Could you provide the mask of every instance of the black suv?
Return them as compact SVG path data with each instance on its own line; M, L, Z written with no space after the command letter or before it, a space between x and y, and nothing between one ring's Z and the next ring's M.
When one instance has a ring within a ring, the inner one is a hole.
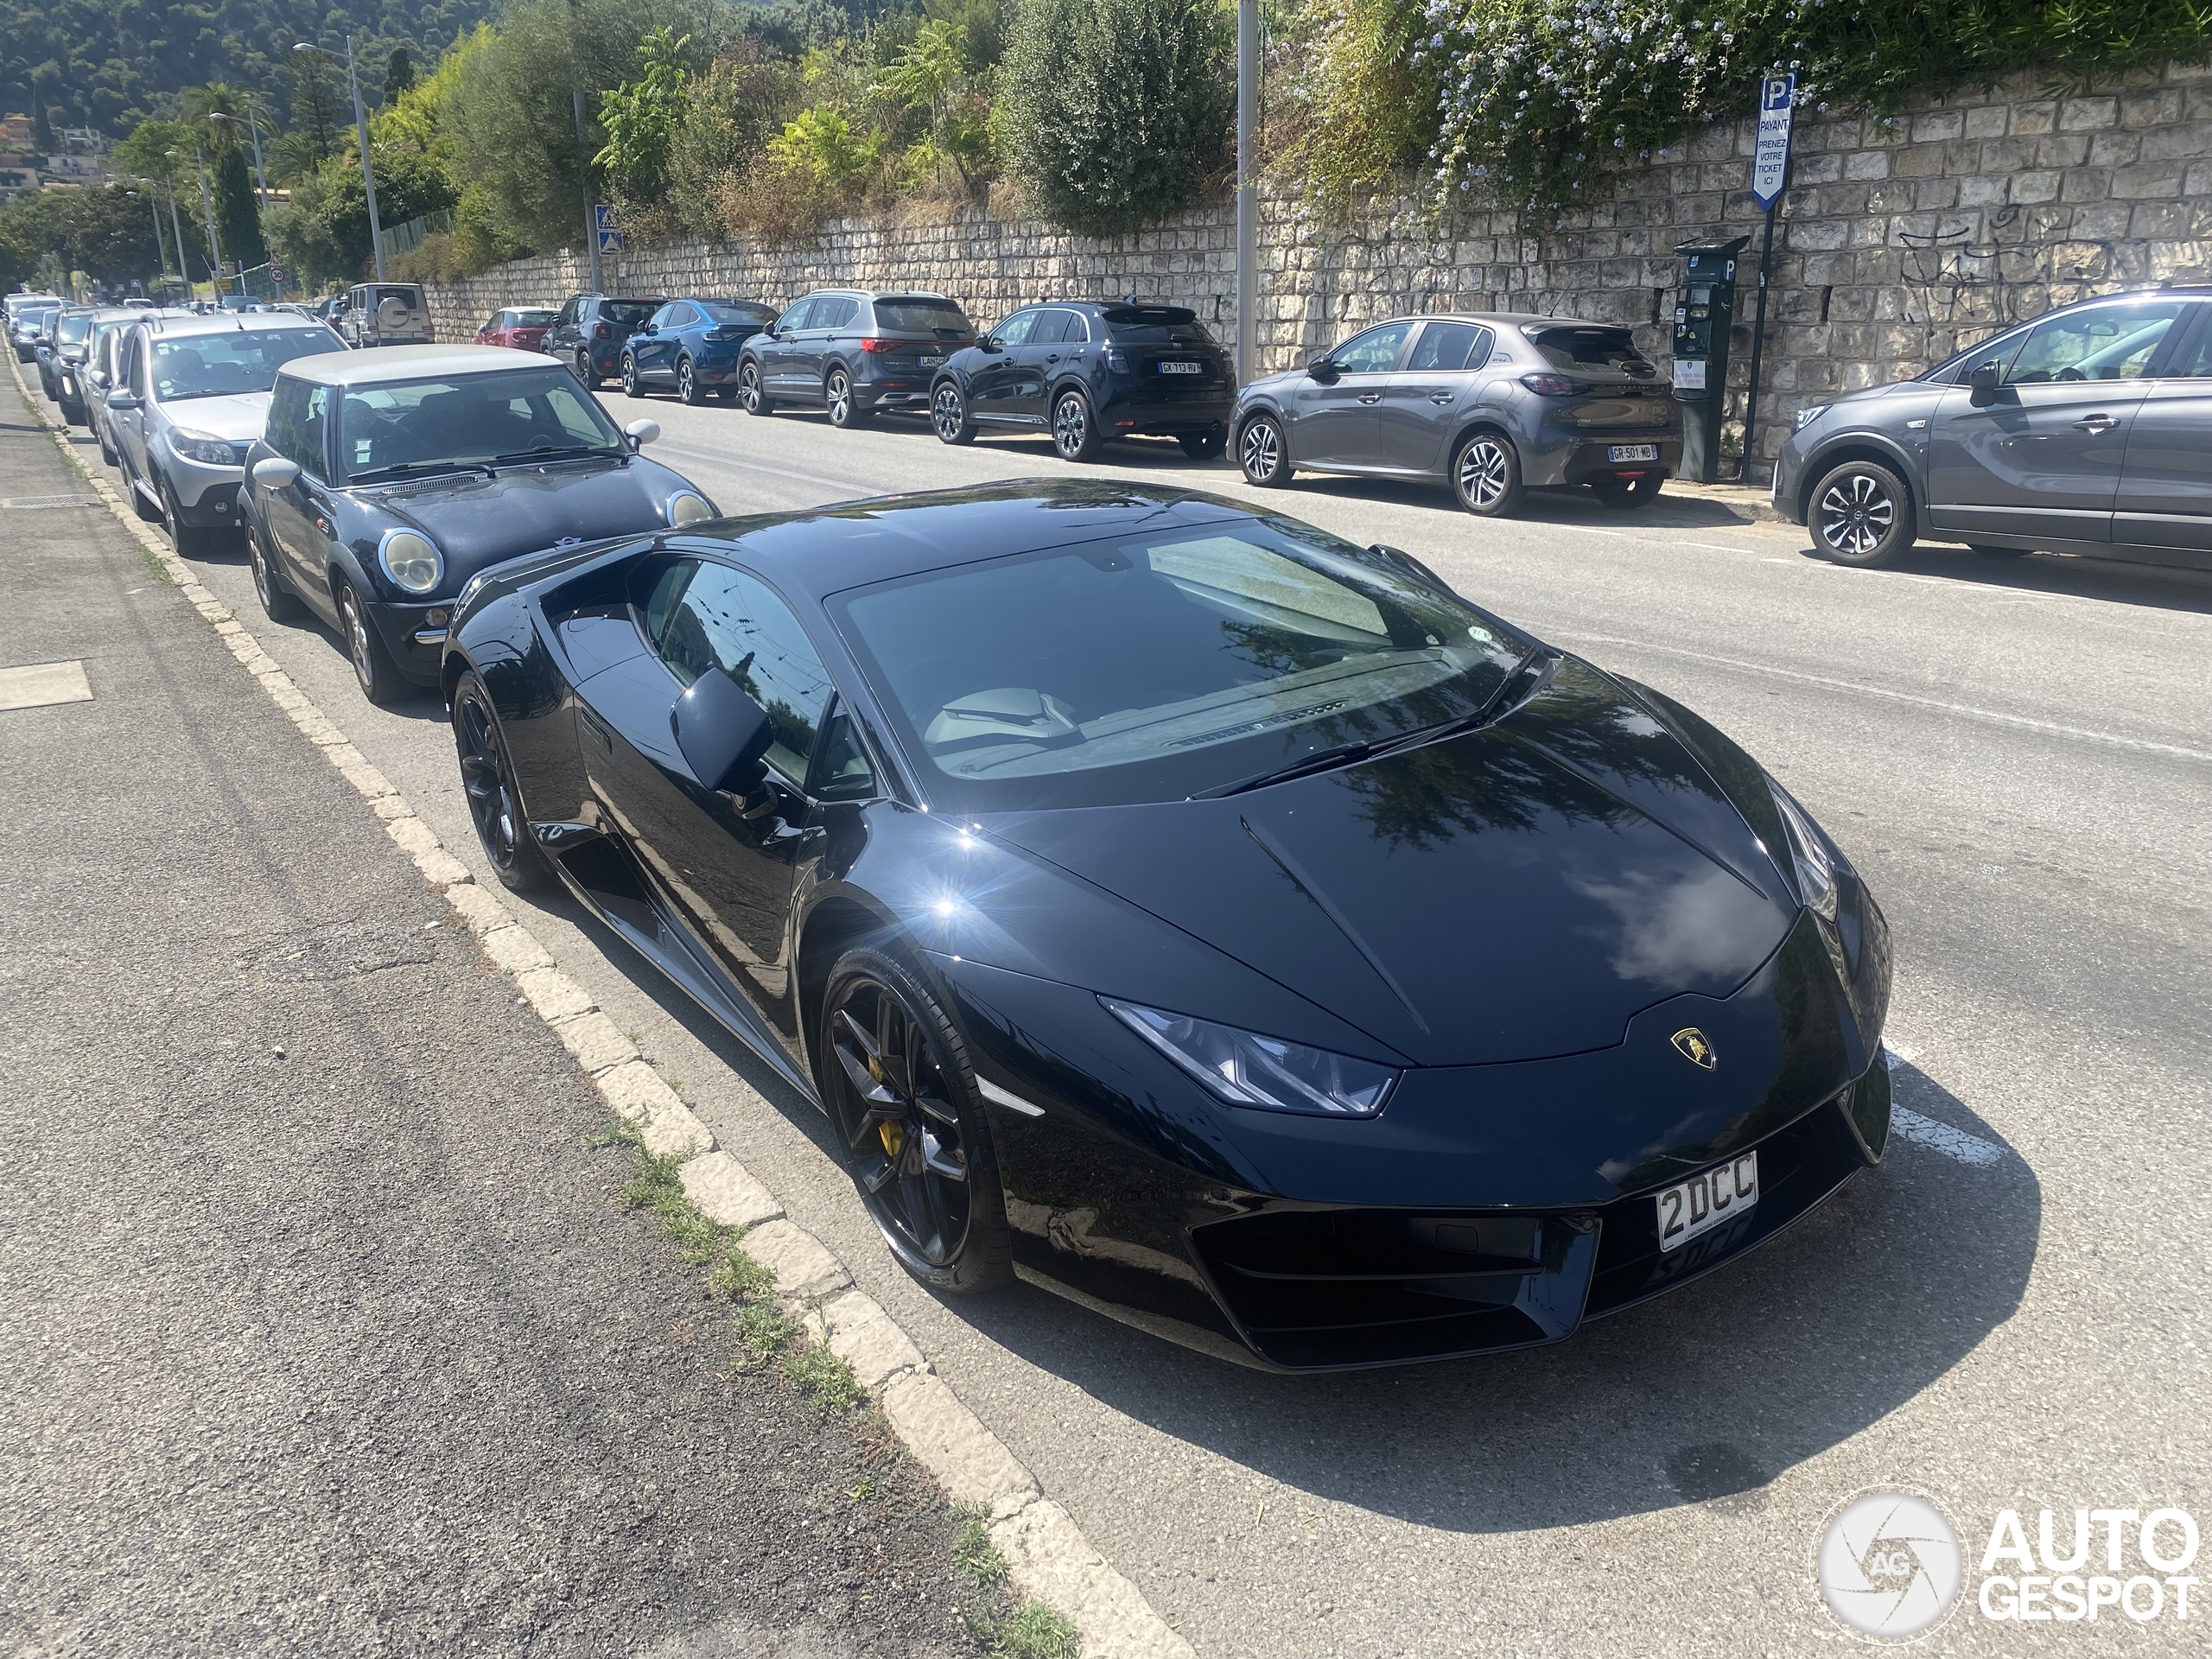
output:
M931 425L944 442L964 445L986 429L1003 432L1046 429L1065 460L1089 460L1108 436L1173 435L1193 459L1220 456L1238 391L1232 362L1189 308L1156 305L1078 302L1039 305L1014 312L973 346L953 355L936 375L931 391Z
M772 334L757 334L745 343L738 365L738 398L751 414L767 415L780 402L825 408L834 426L849 429L883 409L927 407L931 377L952 355L974 341L975 329L957 303L940 295L838 289L810 292L783 313Z
M619 375L623 347L633 331L652 316L666 301L661 296L613 297L588 293L572 297L560 310L541 340L540 351L569 363L588 388L594 389Z

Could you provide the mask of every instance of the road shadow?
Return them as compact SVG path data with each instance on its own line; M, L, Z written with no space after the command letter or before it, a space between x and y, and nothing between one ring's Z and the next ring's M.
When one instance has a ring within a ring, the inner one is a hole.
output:
M2212 613L2212 572L2072 555L2038 553L2019 556L1994 556L1978 553L1963 545L1922 543L1892 563L1872 570L1831 564L1839 572L1877 581L1898 575L1918 575L1980 587L2199 613ZM1797 556L1811 563L1827 563L1807 541Z
M1697 1502L1757 1509L1776 1476L1857 1434L1942 1378L2018 1308L2037 1254L2042 1195L2034 1171L2009 1148L1986 1166L1960 1163L1920 1144L1893 1140L1886 1160L1767 1246L1673 1294L1584 1327L1567 1343L1488 1357L1380 1371L1294 1377L1254 1372L1176 1348L1026 1286L1001 1298L951 1305L992 1339L1141 1422L1303 1491L1431 1527L1467 1533L1518 1531L1609 1519ZM1932 1078L1902 1063L1895 1068L1901 1105L2002 1146L2001 1139Z

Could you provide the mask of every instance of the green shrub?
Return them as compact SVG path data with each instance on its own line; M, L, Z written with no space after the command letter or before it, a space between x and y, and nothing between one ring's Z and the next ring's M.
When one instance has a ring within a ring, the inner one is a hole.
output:
M1233 38L1229 13L1213 0L1018 0L1001 74L1006 105L1005 129L1025 190L1043 215L1071 229L1097 235L1121 233L1158 222L1196 200L1205 183L1233 165Z

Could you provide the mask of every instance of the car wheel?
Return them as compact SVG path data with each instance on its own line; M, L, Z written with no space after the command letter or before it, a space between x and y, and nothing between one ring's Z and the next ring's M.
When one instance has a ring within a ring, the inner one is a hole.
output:
M365 605L350 583L341 580L335 584L340 619L348 653L365 698L372 704L384 705L394 701L401 695L401 683L396 664L370 619Z
M264 550L262 535L250 519L245 526L251 575L257 597L266 615L273 621L284 622L293 620L301 611L300 601L283 585L283 580Z
M157 486L162 505L162 521L169 536L174 549L180 557L205 558L212 550L215 532L210 529L188 525L183 521L181 506L169 481L162 477Z
M1889 469L1872 461L1851 461L1838 466L1823 476L1811 493L1808 518L1819 552L1834 563L1854 566L1876 566L1892 560L1910 547L1915 540L1910 499L1902 481Z
M1984 556L1999 557L2022 557L2030 556L2034 550L2031 548L1969 543L1968 547L1970 551Z
M757 362L747 360L740 366L738 399L749 414L763 416L772 412L774 404L766 392Z
M1654 472L1632 480L1595 482L1591 485L1592 493L1602 505L1612 509L1629 509L1649 505L1660 493L1663 482L1662 476Z
M454 693L451 716L466 798L483 853L504 887L523 893L550 885L555 877L546 857L530 832L504 735L487 688L473 669L463 675Z
M696 406L705 402L705 394L697 381L694 365L688 357L679 358L676 389L679 401L687 405Z
M596 391L602 384L601 378L594 369L588 351L580 350L576 354L574 365L578 377L588 389Z
M621 361L620 383L626 397L632 398L642 398L646 395L639 379L637 366L633 357L626 353Z
M942 1291L976 1292L1002 1285L1012 1278L1012 1241L989 1135L960 1038L932 996L899 962L879 950L862 949L846 954L833 969L823 1000L819 1055L823 1084L848 1165L864 1203L900 1264L923 1282Z
M139 486L126 459L122 465L126 490L137 517L145 522L163 523L164 512L157 499L150 499L146 491Z
M1217 433L1181 435L1179 441L1186 457L1199 461L1211 461L1217 459L1225 452L1226 442L1224 434Z
M1497 433L1477 432L1465 440L1454 456L1452 475L1454 491L1462 506L1480 517L1509 516L1519 507L1523 493L1516 455L1510 442Z
M1052 435L1055 448L1063 459L1074 463L1095 459L1102 443L1089 398L1081 391L1071 388L1063 391L1054 401L1052 421Z
M1249 482L1260 487L1279 487L1290 483L1294 472L1287 460L1287 442L1280 424L1272 415L1260 415L1246 423L1238 440L1241 472Z
M849 429L865 423L868 412L860 406L853 391L849 372L842 368L832 368L824 379L824 402L831 425L841 429Z
M948 380L938 384L932 395L931 408L932 428L941 441L949 445L965 445L972 442L976 435L977 427L969 416L964 397L956 382Z

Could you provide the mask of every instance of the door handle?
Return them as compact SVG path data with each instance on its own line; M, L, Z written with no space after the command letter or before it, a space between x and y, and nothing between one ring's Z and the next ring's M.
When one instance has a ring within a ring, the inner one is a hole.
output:
M1363 405L1373 404L1380 402L1383 395L1379 391L1359 393L1356 401Z
M1456 393L1440 391L1429 394L1429 401L1439 405L1447 404L1454 401Z
M2076 429L2094 434L2106 431L2116 427L2120 423L2118 419L2104 413L2098 413L2072 423Z
M583 726L599 738L607 753L613 753L613 746L611 734L588 709L579 704L578 712L581 721Z

